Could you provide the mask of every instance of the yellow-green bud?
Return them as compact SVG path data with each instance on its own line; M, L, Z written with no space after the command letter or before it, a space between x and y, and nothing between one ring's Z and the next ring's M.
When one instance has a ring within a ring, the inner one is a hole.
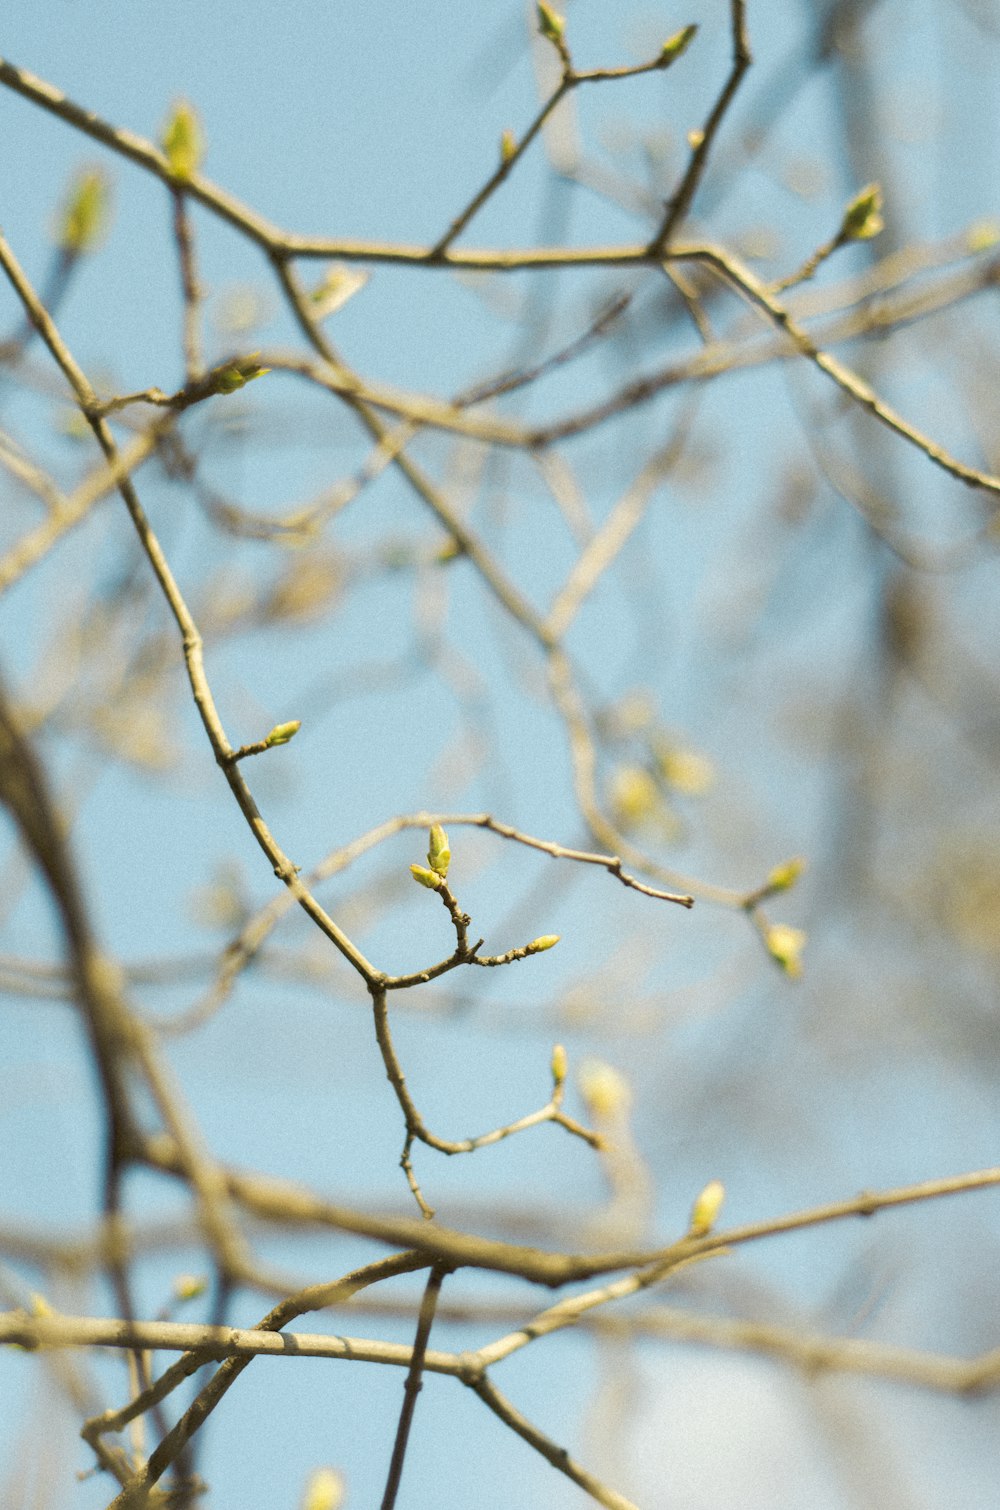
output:
M345 1487L343 1477L332 1468L324 1467L314 1471L308 1480L302 1504L302 1510L337 1510L344 1503Z
M553 1048L551 1059L551 1073L556 1088L562 1085L566 1078L568 1067L567 1051L562 1044L556 1044Z
M443 878L435 872L417 864L411 864L410 869L414 880L428 889L439 889L443 884Z
M237 359L216 370L211 376L210 388L214 393L229 394L238 390L251 381L269 372L271 369L259 365L255 359L259 353L253 353L249 356Z
M660 56L661 66L668 66L684 53L698 31L698 26L694 24L689 24L669 38L663 45Z
M31 1316L42 1319L53 1317L56 1313L52 1306L41 1292L31 1292L29 1305Z
M793 887L805 869L806 861L800 857L795 857L773 868L767 879L766 889L773 893L789 890Z
M204 1276L185 1274L176 1275L172 1283L173 1296L179 1301L188 1301L198 1298L207 1292L208 1282Z
M689 1230L691 1236L704 1236L710 1232L716 1221L725 1199L725 1187L720 1180L714 1179L705 1186L696 1199L692 1207Z
M318 285L309 291L308 297L314 316L323 320L344 306L369 280L369 274L349 267L340 263L333 263Z
M109 219L109 202L108 181L104 173L94 168L77 173L72 182L57 227L57 241L65 252L79 254L93 250L105 234Z
M539 29L542 35L552 42L557 44L561 42L564 36L565 26L565 20L542 0L538 0L537 7L537 14Z
M883 201L881 187L877 182L864 187L848 205L845 211L840 232L841 239L849 241L870 239L880 233L884 227L881 211Z
M1000 240L1000 223L994 218L985 218L976 221L969 227L966 236L966 244L969 251L973 253L978 253L994 248Z
M294 738L301 726L301 720L294 720L274 726L265 739L265 745L270 748L286 744Z
M448 838L446 833L441 825L436 824L430 829L429 844L427 858L430 868L443 879L447 876L451 858Z
M199 167L204 155L204 139L198 115L193 106L185 100L177 100L174 105L172 112L164 126L161 138L161 144L171 170L175 178L182 180L190 179Z
M715 780L715 770L710 760L693 750L660 742L656 755L657 767L664 781L676 791L686 796L701 796L711 790Z
M802 975L802 965L801 956L808 937L804 931L784 924L775 924L768 927L765 937L765 942L769 953L790 977L797 978Z
M560 935L551 934L540 936L533 940L527 947L530 953L534 953L543 952L555 946L560 941Z
M508 128L501 133L500 150L501 162L505 165L511 161L517 151L517 143L513 131Z
M578 1079L581 1094L590 1115L602 1123L619 1119L628 1112L632 1100L630 1087L626 1079L617 1069L603 1061L586 1060L580 1068Z
M660 791L653 776L641 766L621 765L612 772L610 798L613 818L619 827L632 828L648 820L661 810L663 805Z

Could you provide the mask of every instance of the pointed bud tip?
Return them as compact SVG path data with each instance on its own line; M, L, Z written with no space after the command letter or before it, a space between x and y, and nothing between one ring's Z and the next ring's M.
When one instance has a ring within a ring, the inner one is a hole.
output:
M794 886L806 868L806 860L801 857L794 857L774 868L767 878L766 889L771 892L777 892L789 890Z
M765 942L769 953L790 978L800 978L803 972L802 953L808 938L804 931L784 924L773 924L768 927L765 937Z
M881 213L883 201L881 186L877 183L872 183L865 186L848 205L844 213L841 229L842 238L849 241L870 239L879 234L884 227L884 223Z
M664 66L671 64L685 52L699 29L697 24L689 24L673 35L663 44L660 55L660 63Z
M714 1179L705 1186L696 1199L692 1208L689 1230L691 1236L703 1236L709 1233L717 1220L725 1198L725 1187L720 1180Z
M270 748L286 744L293 739L301 727L301 720L294 720L276 725L271 730L265 738L265 745Z
M429 867L443 879L447 876L451 858L451 853L447 835L441 825L435 824L430 831L427 858Z
M623 1074L606 1062L597 1060L585 1060L579 1070L578 1081L580 1092L590 1115L600 1121L610 1121L619 1119L627 1113L631 1105L632 1098L630 1086Z
M198 169L204 156L204 138L198 114L192 105L186 100L177 100L161 134L161 145L175 179L189 180Z
M239 358L218 368L211 377L211 391L221 394L230 394L237 391L250 382L270 372L271 369L257 364L256 357L260 354L255 352L246 357Z
M106 232L109 220L109 189L107 176L99 169L87 169L76 175L71 184L56 230L56 238L61 248L66 252L78 254L94 250Z
M538 0L536 11L539 29L542 35L554 43L558 43L563 40L565 29L565 19L542 0Z

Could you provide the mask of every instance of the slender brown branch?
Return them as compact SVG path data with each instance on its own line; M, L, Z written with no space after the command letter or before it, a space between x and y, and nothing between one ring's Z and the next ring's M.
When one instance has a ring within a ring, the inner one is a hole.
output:
M381 1510L394 1510L417 1399L422 1388L422 1376L425 1366L427 1347L442 1284L447 1270L435 1265L429 1274L420 1308L410 1364L404 1387L404 1398L395 1438Z
M670 241L674 231L686 217L706 167L709 155L722 122L752 61L746 27L745 0L730 0L733 59L731 71L702 129L695 134L688 166L677 189L668 204L665 218L649 247L653 253L662 253Z
M528 1281L553 1287L654 1264L685 1263L692 1257L838 1221L874 1215L878 1212L1000 1186L1000 1167L993 1167L879 1192L871 1191L843 1200L695 1238L687 1236L661 1247L588 1254L555 1253L528 1246L490 1241L431 1222L410 1218L381 1216L328 1202L307 1188L293 1182L225 1168L228 1192L257 1217L291 1226L314 1225L365 1236L390 1245L417 1249L453 1268L470 1267L517 1275ZM146 1138L141 1157L151 1166L175 1174L182 1172L177 1150L169 1138Z
M202 291L198 277L195 246L185 191L176 181L172 188L173 213L172 218L174 239L177 247L183 305L183 342L186 376L189 383L196 382L203 374L199 314Z
M203 640L129 477L124 475L116 484L131 517L142 546L182 636L183 652L193 697L214 754L253 835L271 863L274 873L289 889L306 912L367 982L379 979L376 969L319 905L299 880L298 870L271 835L237 763L232 758L234 752L217 711L205 670ZM28 281L5 239L0 235L0 261L31 320L72 387L78 403L110 464L116 464L119 455L111 430L102 417L96 395Z
M567 1449L560 1447L512 1405L485 1374L474 1375L463 1380L499 1419L530 1445L555 1468L578 1485L607 1510L639 1510L638 1506L605 1484L573 1459Z

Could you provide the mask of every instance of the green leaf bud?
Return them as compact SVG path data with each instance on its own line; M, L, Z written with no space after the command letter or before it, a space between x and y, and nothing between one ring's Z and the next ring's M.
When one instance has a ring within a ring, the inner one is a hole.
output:
M992 249L1000 240L1000 223L995 219L987 217L974 222L969 228L966 234L966 246L971 253L979 253Z
M657 768L663 780L676 791L682 795L695 797L703 795L710 791L715 781L715 768L709 759L693 750L661 740L656 741L657 747L655 755Z
M208 1281L205 1276L186 1274L175 1275L172 1285L173 1295L177 1301L189 1301L199 1298L207 1292L208 1286Z
M725 1187L719 1179L713 1179L704 1188L695 1200L691 1213L689 1231L691 1236L703 1236L709 1233L714 1225L725 1199Z
M612 774L610 798L613 819L620 828L631 829L649 820L663 808L663 802L659 788L653 776L642 767L626 764L616 767Z
M768 951L789 977L794 978L800 977L803 971L801 956L807 940L805 931L783 924L773 924L766 929L765 941Z
M579 1088L589 1114L599 1122L618 1121L626 1116L631 1106L632 1096L629 1084L624 1075L608 1063L597 1060L585 1060L578 1073Z
M410 869L414 880L427 889L439 889L443 884L443 878L435 872L417 864L411 864Z
M500 147L501 162L505 165L511 161L517 151L517 144L515 136L512 130L506 127L501 134Z
M568 1065L567 1053L565 1048L561 1043L553 1046L550 1068L554 1084L557 1088L564 1083L567 1075Z
M661 66L668 66L678 59L687 49L699 29L696 24L689 24L673 35L663 44L660 55Z
M542 0L538 0L537 7L537 15L539 30L543 36L557 45L563 41L565 29L565 20Z
M193 106L185 100L177 100L161 134L161 144L174 177L180 180L189 180L198 169L204 156L204 138L198 115Z
M550 949L556 945L560 939L560 935L551 934L537 937L527 947L530 953L536 953L543 952Z
M294 738L301 726L301 720L294 720L274 726L265 738L265 744L268 749L286 744Z
M94 250L105 234L109 220L109 202L108 181L104 173L96 169L87 169L74 176L62 210L56 233L58 244L67 253L80 254Z
M766 884L766 890L772 893L787 891L793 887L806 868L806 861L800 857L795 857L773 868L769 875Z
M211 391L221 394L230 394L240 389L248 383L272 370L259 365L254 358L260 353L253 353L247 357L237 359L216 370L211 376L210 385Z
M877 182L864 187L848 205L845 211L839 236L845 241L865 240L873 238L884 228L884 222L880 213L883 201L881 187Z
M436 824L430 829L429 844L427 858L430 868L443 879L447 876L451 858L448 837L441 825Z

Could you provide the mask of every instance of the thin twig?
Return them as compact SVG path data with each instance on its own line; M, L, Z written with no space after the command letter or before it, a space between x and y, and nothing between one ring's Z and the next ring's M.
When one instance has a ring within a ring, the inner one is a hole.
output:
M435 1265L429 1274L421 1303L410 1365L404 1386L404 1398L395 1438L381 1510L393 1510L396 1503L408 1441L418 1396L422 1388L422 1379L430 1333L442 1284L447 1270Z
M609 1487L574 1460L566 1449L559 1446L513 1406L485 1374L477 1374L463 1380L499 1419L530 1445L554 1467L579 1486L607 1510L640 1510L633 1502Z
M724 117L752 60L746 28L745 0L730 0L733 59L731 71L702 129L695 134L690 160L678 187L668 204L665 219L651 242L651 252L661 253L665 250L675 230L686 217L706 167L709 154Z

